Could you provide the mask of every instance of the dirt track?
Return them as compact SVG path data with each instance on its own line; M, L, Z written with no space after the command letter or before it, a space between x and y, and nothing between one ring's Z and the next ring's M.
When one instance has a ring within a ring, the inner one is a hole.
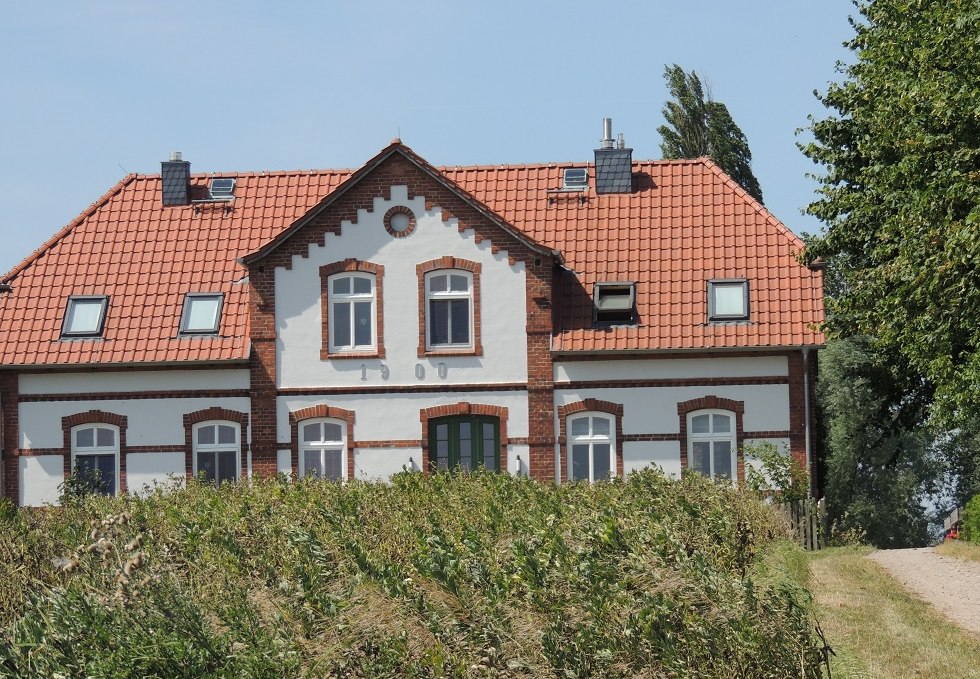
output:
M980 635L980 563L939 555L931 548L912 549L881 550L871 553L869 557L887 569L891 575L910 591L931 604L945 615L963 627Z

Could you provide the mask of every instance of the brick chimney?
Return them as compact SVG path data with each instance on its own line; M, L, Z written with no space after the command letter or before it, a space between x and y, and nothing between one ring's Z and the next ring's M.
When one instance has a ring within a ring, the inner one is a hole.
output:
M626 148L622 133L615 142L612 137L612 118L603 118L604 137L599 148L595 150L595 186L597 194L620 193L629 193L633 192L632 169L632 148Z
M161 162L162 190L162 205L167 206L177 206L190 204L190 162L182 160L181 152L172 152L170 160Z

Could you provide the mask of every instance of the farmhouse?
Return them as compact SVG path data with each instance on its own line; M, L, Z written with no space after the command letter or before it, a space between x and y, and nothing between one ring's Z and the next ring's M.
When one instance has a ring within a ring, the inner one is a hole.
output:
M713 477L745 479L745 443L771 440L814 469L813 392L823 316L821 272L797 263L802 242L709 160L636 161L608 123L593 162L436 168L397 139L356 170L194 174L178 153L162 164L160 175L129 175L0 280L0 493L21 505L56 503L61 483L73 472L96 493L140 492L154 484L201 474L217 482L280 473L347 479L383 479L398 471L485 467L544 480L602 479L654 464L675 475L688 468Z

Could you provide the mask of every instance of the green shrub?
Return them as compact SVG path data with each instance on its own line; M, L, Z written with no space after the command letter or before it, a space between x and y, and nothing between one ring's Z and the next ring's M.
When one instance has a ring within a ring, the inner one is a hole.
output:
M771 513L750 493L691 474L676 482L649 471L606 483L550 485L496 474L400 474L388 484L266 480L214 488L195 482L176 494L155 493L144 499L83 496L70 506L0 516L0 676L210 677L327 676L819 677L819 650L805 590L777 568L758 565L781 529Z
M980 543L980 495L976 495L968 501L964 509L964 513L962 521L962 537L972 542Z

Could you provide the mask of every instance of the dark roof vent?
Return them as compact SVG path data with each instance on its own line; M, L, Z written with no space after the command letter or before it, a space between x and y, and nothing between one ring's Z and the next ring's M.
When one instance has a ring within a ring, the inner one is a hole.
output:
M605 118L603 122L604 128L604 137L599 148L595 150L595 188L597 194L620 193L629 193L633 191L632 170L632 148L626 148L621 134L617 142L612 139L612 122L610 118Z
M594 287L594 318L597 323L628 324L635 322L634 312L635 300L635 283L626 281L618 282L597 282Z
M190 162L182 160L181 152L173 152L169 161L161 162L162 192L162 205L167 206L178 206L190 204Z

